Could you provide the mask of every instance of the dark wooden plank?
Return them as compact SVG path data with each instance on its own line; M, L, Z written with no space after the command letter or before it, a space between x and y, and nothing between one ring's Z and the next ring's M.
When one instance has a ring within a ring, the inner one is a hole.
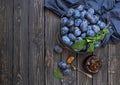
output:
M102 67L100 71L96 74L93 76L93 85L109 85L108 82L108 58L109 56L108 55L109 51L108 53L109 47L107 46L104 48L98 48L95 52L96 55L103 60Z
M29 85L45 85L44 80L45 82L44 77L44 52L45 48L44 50L44 7L43 9L44 0L29 0L30 5L29 6Z
M63 85L77 85L77 81L76 78L77 80L76 72L77 74L76 70L72 70L72 73L70 75L64 76L64 78L62 84ZM77 65L76 61L77 61L76 53L67 49L64 49L64 51L62 55L62 61L65 61L66 63L66 61L70 56L74 56L75 58L74 62L70 65L77 66L76 63Z
M108 85L120 85L120 61L119 63L120 57L120 51L119 53L120 48L120 44L116 45L109 45L109 52L108 65Z
M97 56L103 59L103 66L99 73L95 74L92 79L87 78L86 76L81 73L74 71L72 77L73 75L76 79L73 83L69 83L70 79L71 81L71 76L66 77L63 81L63 83L58 79L54 78L53 73L54 70L58 69L57 64L60 60L65 61L70 55L76 56L76 61L75 60L73 64L77 66L82 70L83 70L83 62L87 56L88 54L83 55L81 54L77 56L77 55L66 50L61 54L57 54L53 52L53 48L56 43L57 33L59 31L60 27L60 21L59 23L60 18L58 17L50 11L46 10L44 15L44 7L43 9L44 0L0 0L0 85L120 85L120 69L119 65L120 65L119 61L120 57L119 58L120 52L119 53L120 45L120 44L116 45L111 45L96 50L95 53Z
M58 54L54 53L53 48L55 44L57 44L56 40L57 36L57 33L59 29L60 25L59 21L59 17L58 17L54 14L48 10L46 10L45 13L45 52L46 50L45 55L45 81L46 85L54 85L58 84L56 85L61 85L61 81L60 80L55 78L53 75L53 71L58 69L57 64L60 60L61 58L60 54Z
M77 85L92 85L92 78L87 77L87 76L80 72L77 72ZM88 53L80 53L79 55L78 53L77 60L77 67L83 71L83 72L87 72L84 70L84 62L86 58L91 54Z
M60 85L76 85L76 72L75 70L72 75L68 76L67 76L62 80L54 78L53 73L54 70L58 69L57 63L60 61L66 61L67 58L72 55L76 57L74 53L69 52L68 50L63 50L65 51L61 54L56 54L53 52L53 48L55 44L60 44L56 42L58 41L56 41L58 37L57 34L60 30L60 17L57 16L51 12L47 10L45 12L45 46L46 52L45 61L46 59L45 63L46 67L45 65L45 75L46 85L57 85L55 84ZM74 77L75 79L72 83L72 77ZM76 64L76 61L74 61L74 64Z
M14 45L14 49L13 62L13 85L28 85L28 0L14 0L14 43L13 41Z
M13 0L9 1L10 0L0 0L0 85L12 85L12 61L13 51L12 46L13 46L12 42L13 38L12 39L13 34L12 36L13 26L12 28L13 22Z

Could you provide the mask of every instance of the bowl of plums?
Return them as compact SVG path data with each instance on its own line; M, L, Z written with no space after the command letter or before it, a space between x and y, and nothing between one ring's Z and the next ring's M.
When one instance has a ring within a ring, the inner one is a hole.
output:
M59 36L59 39L64 46L71 50L75 52L92 52L97 48L101 47L102 42L104 38L109 32L108 28L107 30L108 24L108 23L95 9L88 7L83 6L85 5L80 5L76 8L69 8L61 18L61 24Z

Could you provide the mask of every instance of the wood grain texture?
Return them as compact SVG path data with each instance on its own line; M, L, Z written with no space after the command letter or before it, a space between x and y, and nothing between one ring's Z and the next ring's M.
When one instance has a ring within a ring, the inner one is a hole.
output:
M67 76L65 76L63 80L62 85L76 85L77 83L77 74L76 70L73 70L71 74ZM73 52L67 49L64 49L64 52L62 53L62 57L61 61L67 62L66 61L70 56L74 56L75 58L75 60L70 64L73 65L76 67L77 65L76 64L77 58L76 57L76 53Z
M77 85L92 85L92 78L87 77L87 76L80 72L77 72ZM77 57L77 67L83 71L86 72L84 68L84 65L83 64L86 58L90 55L92 54L86 53L81 53L83 54L78 54Z
M109 85L108 82L108 64L109 52L108 51L109 47L107 46L104 48L99 48L95 51L95 55L97 55L101 60L102 58L102 63L103 61L102 66L102 67L100 71L96 74L93 76L93 85Z
M44 7L43 9L44 0L29 0L29 70L28 68L29 74L29 85L45 85L44 74L45 76L44 67L44 49L45 51L44 44Z
M54 85L58 84L56 85L61 85L61 81L58 79L54 78L53 73L53 71L58 69L57 67L57 63L59 62L61 58L60 54L56 54L53 50L54 46L55 45L57 44L56 40L57 36L57 33L59 29L60 24L59 22L59 18L51 12L48 10L46 10L45 13L45 84L48 85Z
M120 61L119 63L120 57L120 51L119 53L120 48L120 44L116 44L118 45L109 45L109 51L108 49L109 53L108 64L108 85L119 85L120 83Z
M12 77L12 62L13 50L12 45L13 47L13 40L12 42L13 38L13 31L12 33L13 29L13 0L9 1L10 0L0 0L0 85L12 85L12 80L13 82Z
M14 34L13 32L14 37L12 38L14 38L13 42L14 44L13 48L14 52L13 57L13 85L28 85L28 0L14 0L14 26L13 24L14 28L13 30Z
M108 45L104 48L99 48L93 53L95 54L103 60L103 64L101 70L90 79L80 72L74 71L71 75L67 76L63 79L63 83L60 79L56 79L53 75L53 71L57 69L58 69L57 63L60 61L66 61L67 58L72 55L75 56L75 60L72 64L84 71L83 66L84 68L83 63L86 58L86 57L91 54L77 54L72 52L65 49L63 53L59 54L56 54L53 50L54 46L59 43L57 43L57 38L58 38L57 34L60 30L60 17L59 17L52 12L44 8L44 4L46 0L0 0L0 85L120 85L120 61L119 63L120 57L120 44L114 45Z

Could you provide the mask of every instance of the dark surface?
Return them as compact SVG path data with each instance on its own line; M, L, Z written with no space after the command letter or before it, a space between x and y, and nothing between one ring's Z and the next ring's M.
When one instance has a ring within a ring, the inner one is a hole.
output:
M57 69L57 62L61 60L65 61L69 55L74 55L76 56L76 60L74 61L74 65L75 65L82 69L82 64L88 54L81 54L77 55L73 53L66 50L61 54L57 54L53 52L53 48L56 43L57 32L59 31L60 27L60 18L55 15L51 11L44 9L43 5L45 1L43 0L0 0L0 85L120 85L120 51L119 53L120 48L120 44L114 45L108 45L104 48L97 49L94 53L103 59L103 66L99 73L93 76L93 79L90 79L81 73L75 71L72 76L75 78L74 82L68 82L67 80L71 81L70 77L63 79L63 83L58 79L54 78L53 74L53 70Z

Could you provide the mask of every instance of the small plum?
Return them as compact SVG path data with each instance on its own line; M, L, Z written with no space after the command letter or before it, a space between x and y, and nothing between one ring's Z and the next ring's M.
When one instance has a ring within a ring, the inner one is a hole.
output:
M82 21L81 19L75 19L75 26L80 26L80 25Z
M74 33L75 36L80 36L81 32L80 30L75 30Z
M76 38L74 34L70 33L69 32L68 36L70 39L70 40L74 41Z
M74 13L74 9L72 8L68 9L68 10L66 14L67 17L71 17Z
M66 69L67 67L67 66L66 62L61 61L61 62L58 63L58 67L62 69Z
M61 17L61 24L66 25L68 21L68 18L67 17L63 17L62 19Z
M57 53L62 53L63 51L63 50L59 45L55 45L54 47L54 51Z
M80 11L79 10L75 10L74 12L74 16L73 14L74 18L76 18L80 17Z
M64 75L68 75L73 71L69 68L68 68L64 70L63 73Z
M99 26L95 25L94 24L92 28L96 34L97 33L101 30L100 29Z
M92 30L88 30L87 33L88 36L93 37L95 36L95 32Z
M82 11L84 9L84 5L80 5L76 8L80 11Z
M69 28L65 26L61 28L61 34L64 35L68 33L69 29Z
M62 36L62 40L65 44L69 45L71 41L70 40L68 36L66 35L64 36Z
M88 11L90 14L94 14L95 10L93 8L89 8Z
M73 26L74 25L74 21L75 20L72 19L68 20L67 25L69 27Z

